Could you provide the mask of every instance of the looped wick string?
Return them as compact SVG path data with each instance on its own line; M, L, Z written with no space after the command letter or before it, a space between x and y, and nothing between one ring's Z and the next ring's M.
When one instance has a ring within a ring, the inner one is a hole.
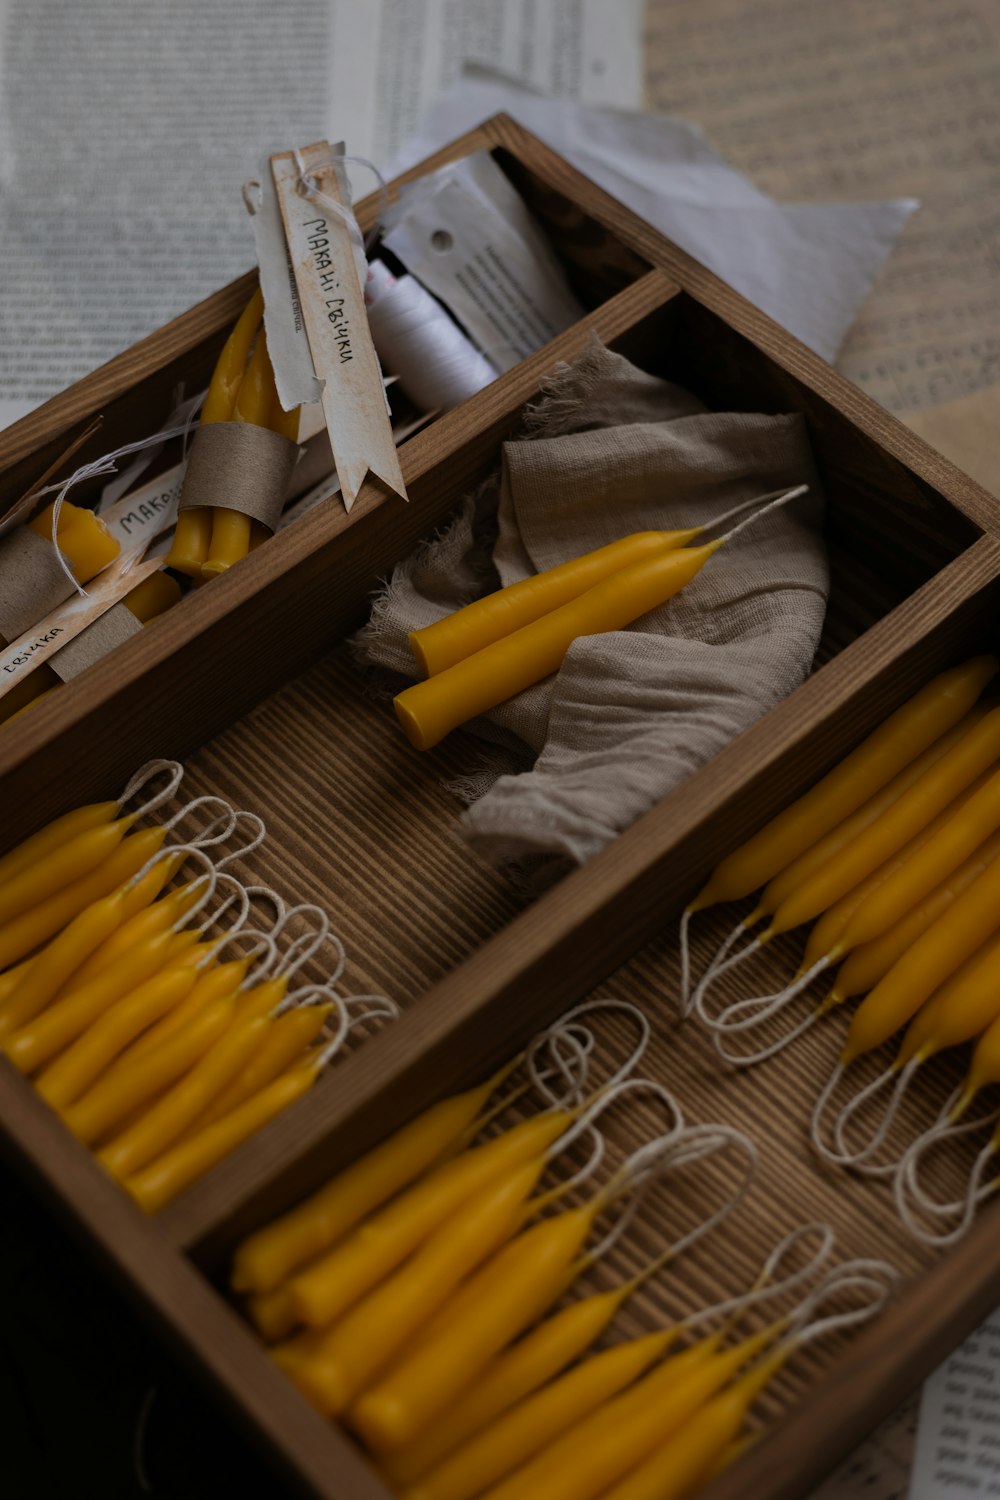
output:
M179 762L165 759L153 759L144 764L132 777L117 800L118 812L122 812L129 801L150 782L162 773L168 773L167 785L158 792L153 794L134 810L133 817L137 820L153 812L173 798L183 780L184 768Z

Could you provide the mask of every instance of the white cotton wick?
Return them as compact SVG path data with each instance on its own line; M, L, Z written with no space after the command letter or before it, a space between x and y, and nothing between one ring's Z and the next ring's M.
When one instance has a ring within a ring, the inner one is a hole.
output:
M497 372L423 286L408 274L397 278L380 260L373 260L369 266L365 298L373 341L383 367L397 375L404 391L422 411L445 410L453 408L497 378Z

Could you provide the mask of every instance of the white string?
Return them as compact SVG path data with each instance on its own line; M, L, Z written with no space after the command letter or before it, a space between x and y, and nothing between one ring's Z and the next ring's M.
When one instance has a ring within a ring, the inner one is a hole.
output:
M699 529L702 532L713 530L735 517L751 510L756 513L750 519L756 519L777 505L786 503L809 491L806 484L790 491L780 490L772 491L735 506L728 511L703 524ZM736 528L724 536L722 540L727 540L741 528ZM757 510L761 505L766 508Z
M738 967L764 947L760 938L752 938L749 943L735 954L726 957L704 973L695 990L688 1009L697 1012L700 1018L707 1014L704 1007L708 991L712 984L723 975Z
M117 472L116 461L123 456L183 435L188 430L185 424L125 445L77 469L68 479L43 487L34 493L38 497L57 491L53 506L51 522L52 540L57 562L76 592L83 597L89 597L85 588L80 584L60 549L58 541L58 524L62 506L71 488L87 480Z
M881 1311L899 1284L899 1273L885 1261L859 1259L846 1262L833 1269L820 1285L804 1301L784 1342L793 1347L801 1347L832 1332L842 1330L868 1321ZM816 1310L829 1298L848 1289L863 1289L872 1293L871 1302L856 1309L820 1318L815 1317Z
M951 1125L940 1121L916 1141L903 1156L893 1182L893 1195L896 1208L901 1220L915 1238L927 1245L939 1248L949 1246L963 1237L972 1224L977 1206L996 1190L995 1179L985 1184L982 1179L997 1154L998 1144L995 1135L982 1147L971 1168L964 1196L949 1203L941 1203L929 1198L920 1185L918 1176L921 1158L928 1150L988 1126L1000 1116L1000 1111L994 1111L983 1119ZM934 1233L922 1225L907 1200L908 1192L922 1212L932 1217L946 1217L958 1214L959 1220L952 1230Z
M400 1013L398 1006L386 996L373 995L353 996L344 1002L347 1024L346 1032L339 1034L323 1048L316 1061L317 1072L326 1067L340 1049L348 1033L356 1027L372 1019L397 1020ZM350 1016L350 1006L360 1006L357 1016Z
M127 802L150 781L164 771L170 772L167 786L141 804L134 814L136 818L146 816L163 805L173 797L180 785L184 775L184 768L179 762L165 759L153 759L146 763L134 774L117 800L118 811L121 812Z
M727 543L742 531L776 509L807 493L809 485L800 485L781 494L776 498L765 504L758 510L724 534L719 540L723 543Z
M229 851L218 863L220 870L237 859L251 854L262 844L266 836L266 827L262 819L256 814L244 809L235 811L233 831L243 822L249 826L249 835L246 842ZM262 888L254 887L256 891Z
M211 847L224 843L236 827L238 815L231 805L220 797L208 794L196 798L185 804L162 825L169 833L182 820L197 810L210 807L217 810L216 814L196 837L192 836L186 842L191 848ZM217 869L222 869L227 860L221 858L217 863Z
M826 1263L835 1246L835 1234L831 1227L818 1221L792 1230L771 1252L765 1261L753 1287L746 1292L698 1311L684 1321L686 1327L693 1328L713 1318L746 1310L772 1298L789 1292L806 1281ZM783 1259L797 1247L798 1241L818 1232L820 1238L819 1247L802 1268L775 1282L774 1274Z
M401 386L417 407L425 412L452 409L497 379L498 371L472 343L437 300L412 275L396 277L379 259L370 263L365 288L365 300L373 342L383 366L399 377Z
M819 1009L814 1009L793 1027L771 1043L753 1052L743 1053L726 1050L726 1031L719 1031L714 1034L712 1040L715 1051L723 1061L736 1068L746 1068L766 1060L782 1051L789 1045L810 1030L823 1014Z
M588 1256L594 1262L607 1253L630 1227L652 1187L666 1175L735 1146L748 1160L741 1183L720 1207L670 1246L660 1258L662 1262L676 1258L720 1224L740 1205L752 1186L759 1160L755 1145L745 1134L731 1127L719 1125L696 1125L680 1131L672 1131L642 1146L627 1159L606 1188L604 1195L609 1205L627 1193L628 1200L616 1223Z
M923 1059L915 1055L901 1070L896 1066L890 1066L848 1100L834 1120L833 1137L837 1150L837 1161L873 1176L887 1176L896 1170L897 1161L876 1166L870 1164L869 1159L884 1143L902 1105L906 1090ZM896 1081L878 1126L862 1148L852 1151L846 1140L846 1131L852 1119L895 1075Z

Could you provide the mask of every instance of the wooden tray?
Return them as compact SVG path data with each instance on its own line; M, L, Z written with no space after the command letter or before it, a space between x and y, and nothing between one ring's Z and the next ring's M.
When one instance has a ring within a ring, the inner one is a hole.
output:
M836 1227L843 1253L884 1254L906 1273L903 1299L847 1347L800 1360L766 1412L795 1411L711 1487L712 1500L801 1496L1000 1301L995 1210L946 1258L918 1251L901 1230L883 1189L820 1170L806 1147L804 1119L834 1049L826 1032L754 1073L724 1077L697 1027L676 1028L676 914L716 861L833 764L934 673L993 642L1000 597L1000 510L991 498L758 311L502 115L415 169L415 176L475 150L492 149L547 231L589 313L580 323L402 446L409 507L367 485L350 516L326 503L0 733L0 801L5 846L72 805L112 793L151 755L184 756L195 789L219 789L266 816L270 838L252 868L296 899L321 898L333 911L360 980L401 1000L406 1014L333 1070L327 1080L153 1220L142 1215L8 1064L0 1064L0 1121L9 1154L99 1254L111 1273L233 1410L286 1479L305 1495L371 1500L388 1494L351 1441L313 1412L267 1357L223 1289L231 1246L434 1099L483 1076L546 1021L613 975L604 992L641 1001L657 1031L646 1069L676 1091L692 1119L726 1119L752 1132L763 1152L762 1178L739 1218L633 1305L635 1327L738 1290L774 1239L796 1223L821 1216ZM363 619L372 588L497 460L500 444L557 360L576 356L593 330L642 365L689 386L713 408L804 412L826 488L833 591L816 671L804 685L590 863L529 906L454 837L455 807L440 785L470 752L461 735L423 758L409 750L385 705L367 698L340 642ZM0 514L97 412L105 422L83 457L152 429L178 380L203 382L252 282L247 276L194 309L0 435ZM697 942L707 948L733 921L728 911L702 918ZM769 960L787 973L792 944ZM366 199L359 216L370 225L377 205Z

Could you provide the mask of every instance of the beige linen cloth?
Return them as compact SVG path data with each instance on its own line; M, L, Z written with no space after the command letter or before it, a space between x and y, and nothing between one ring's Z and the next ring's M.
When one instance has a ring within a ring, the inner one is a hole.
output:
M542 883L589 858L802 681L810 669L823 621L829 576L821 533L822 497L802 416L710 412L690 393L641 371L594 339L576 363L557 366L538 404L527 413L524 438L503 444L501 470L465 501L449 527L396 569L355 645L360 661L411 678L417 675L406 636L472 599L637 531L694 527L759 496L806 482L810 494L772 513L721 549L680 595L623 630L577 639L559 672L467 727L485 741L483 761L454 791L468 803L461 829L474 846L495 863L513 862Z

